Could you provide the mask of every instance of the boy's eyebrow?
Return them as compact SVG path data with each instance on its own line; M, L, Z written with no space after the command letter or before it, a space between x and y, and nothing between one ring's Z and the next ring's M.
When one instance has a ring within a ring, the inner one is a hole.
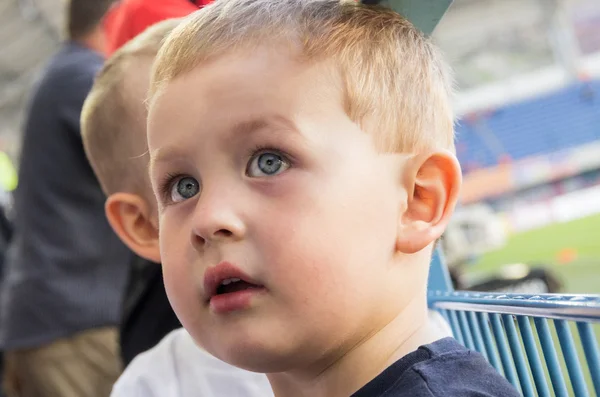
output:
M286 132L299 133L295 124L289 119L279 115L270 115L253 118L236 123L230 130L230 134L234 136L239 136L243 137L263 129L277 127L286 131ZM148 168L149 175L157 163L170 161L185 156L186 149L176 147L175 145L166 147L158 148L151 153Z
M148 164L147 171L150 178L152 177L152 172L156 167L156 163L167 162L173 159L181 158L183 156L183 152L177 148L170 146L172 147L162 147L155 150L151 152L149 151L150 158Z
M285 130L291 132L298 132L296 125L291 120L279 115L271 115L267 116L263 116L240 122L235 124L231 131L232 135L248 135L262 129L274 126L281 127Z

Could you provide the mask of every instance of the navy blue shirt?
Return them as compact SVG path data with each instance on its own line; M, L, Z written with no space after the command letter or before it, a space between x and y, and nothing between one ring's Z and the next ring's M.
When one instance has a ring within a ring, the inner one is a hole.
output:
M6 350L36 347L79 332L99 327L118 325L121 319L122 306L129 269L133 256L112 230L104 214L105 197L85 155L80 132L80 114L84 101L103 62L101 55L77 43L67 42L51 60L33 94L25 127L19 171L19 184L14 195L15 225L14 235L6 260L2 292L2 318L0 322L0 342Z
M167 297L164 285L161 265L138 257L133 265L127 296L125 300L124 316L120 331L120 341L123 364L127 366L137 355L155 346L168 334L173 330L181 328L182 326L171 307Z
M511 384L492 367L481 354L467 349L452 338L445 338L428 345L423 346L399 360L358 391L351 397L519 397L520 395Z

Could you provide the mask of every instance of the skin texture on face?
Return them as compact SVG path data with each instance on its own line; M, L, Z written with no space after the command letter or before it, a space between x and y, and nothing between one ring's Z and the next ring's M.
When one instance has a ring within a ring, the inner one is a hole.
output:
M408 260L397 248L400 219L406 218L410 192L404 187L406 155L378 153L370 137L344 113L340 80L329 63L301 64L289 50L263 48L247 53L235 53L218 57L171 81L150 105L148 125L151 182L159 205L160 244L166 289L172 304L183 325L206 350L226 362L252 371L285 373L316 378L344 356L394 322L405 312L412 316L411 322L401 323L407 335L416 332L425 320L425 289L429 251ZM248 308L223 314L213 311L207 301L203 281L206 270L226 261L232 263L265 288L253 296ZM373 375L384 368L394 351L382 351L383 362ZM274 158L280 167L271 173Z

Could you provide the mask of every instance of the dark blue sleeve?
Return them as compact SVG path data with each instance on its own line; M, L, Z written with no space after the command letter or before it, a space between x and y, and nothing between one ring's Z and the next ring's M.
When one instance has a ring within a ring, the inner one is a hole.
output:
M437 397L438 395L433 394L429 388L427 383L417 371L411 369L406 372L403 375L393 387L379 397ZM451 394L444 394L444 396L451 396Z
M420 376L422 382L430 394L421 394L415 393L414 396L457 397L520 397L520 395L512 385L489 364L481 354L471 351L466 351L459 353L440 356L417 365L410 371Z

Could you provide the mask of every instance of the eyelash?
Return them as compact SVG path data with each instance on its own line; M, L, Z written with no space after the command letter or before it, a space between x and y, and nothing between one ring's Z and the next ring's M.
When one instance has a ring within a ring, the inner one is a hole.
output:
M171 201L171 192L174 184L177 180L182 178L186 176L185 174L167 173L162 179L159 184L159 192L163 202L168 203Z
M276 148L272 146L257 144L251 148L246 156L247 160L246 161L246 167L245 172L247 172L248 165L250 164L250 160L259 155L259 154L272 152L280 156L284 159L289 162L291 168L295 163L294 158L286 152L282 150Z
M171 195L174 183L179 179L187 177L188 175L180 173L166 173L159 184L159 192L163 202L170 203L171 199ZM294 159L290 155L279 149L266 145L259 145L254 146L248 151L246 163L245 173L246 173L251 159L263 152L272 152L277 154L289 162L291 168L294 166Z

